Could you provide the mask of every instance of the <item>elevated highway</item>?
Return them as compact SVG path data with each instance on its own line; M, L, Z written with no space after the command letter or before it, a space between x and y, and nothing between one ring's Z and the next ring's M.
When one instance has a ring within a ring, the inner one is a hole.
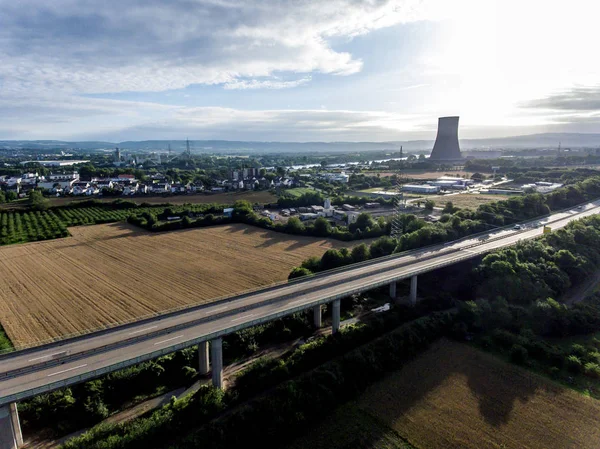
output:
M410 300L415 303L418 275L487 253L529 239L540 236L544 225L550 225L553 230L563 227L573 220L598 213L600 209L600 200L521 224L521 229L503 228L447 243L428 247L348 266L296 281L283 283L206 305L199 306L88 334L18 351L0 356L0 449L13 446L3 443L3 434L12 430L15 445L19 444L18 417L14 403L33 396L77 383L194 345L199 345L200 373L207 373L212 363L213 384L222 387L222 336L295 313L313 309L316 326L321 324L321 305L332 302L333 332L338 331L340 323L340 299L381 286L390 285L390 293L394 297L396 281L411 278Z

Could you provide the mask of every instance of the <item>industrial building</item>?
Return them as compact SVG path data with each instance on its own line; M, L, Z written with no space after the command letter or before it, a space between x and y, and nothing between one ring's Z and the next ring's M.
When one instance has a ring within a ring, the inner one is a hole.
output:
M462 159L461 153L458 140L458 130L459 116L452 116L450 117L440 117L438 120L438 129L435 143L429 159L432 161L457 161Z
M402 190L406 192L421 193L437 193L441 190L439 186L428 185L408 184L407 184L402 186Z

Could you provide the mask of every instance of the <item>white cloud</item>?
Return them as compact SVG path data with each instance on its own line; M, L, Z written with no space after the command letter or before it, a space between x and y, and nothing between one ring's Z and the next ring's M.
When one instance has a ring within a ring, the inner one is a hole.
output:
M335 36L351 37L401 22L418 20L423 17L426 2L415 0L336 0L328 1L264 0L249 2L190 0L133 0L124 4L119 0L106 0L99 4L96 0L23 0L0 3L0 74L3 92L37 92L98 93L132 91L158 91L181 88L194 84L224 84L230 88L263 87L277 88L294 86L289 82L243 81L250 78L271 76L275 72L351 74L361 70L362 62L348 53L333 50L326 39Z
M245 89L283 89L296 87L309 83L312 77L306 77L296 80L289 81L271 80L259 80L255 79L251 80L236 80L225 83L223 87L228 90Z

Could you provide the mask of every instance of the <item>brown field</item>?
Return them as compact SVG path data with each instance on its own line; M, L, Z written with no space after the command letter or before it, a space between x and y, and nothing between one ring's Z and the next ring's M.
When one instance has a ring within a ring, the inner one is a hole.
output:
M163 233L149 233L122 223L70 228L72 237L55 240L0 247L0 322L15 346L31 344L47 339L123 321L180 306L210 301L218 297L233 294L286 279L291 269L309 256L321 256L327 249L353 245L332 240L291 236L238 224Z
M466 209L477 209L480 205L504 200L510 197L509 195L493 194L460 194L458 195L428 196L423 198L432 200L436 203L436 207L444 207L447 202L451 201L455 207Z
M161 196L109 197L105 198L73 197L49 198L50 206L59 206L93 199L105 202L110 202L121 199L138 203L161 204L167 203L174 204L183 204L187 203L194 204L217 203L222 204L232 204L236 201L241 200L246 200L252 203L273 203L277 201L277 197L268 191L250 191L246 192L239 192L208 194L171 195ZM19 209L28 207L26 201L19 201L21 202L9 203L0 205L0 208L7 209Z
M457 448L476 449L483 448L596 449L600 447L600 429L598 425L600 402L553 383L546 379L463 344L442 341L418 358L384 380L367 389L357 404L359 408L403 437L414 446L422 449L435 448Z

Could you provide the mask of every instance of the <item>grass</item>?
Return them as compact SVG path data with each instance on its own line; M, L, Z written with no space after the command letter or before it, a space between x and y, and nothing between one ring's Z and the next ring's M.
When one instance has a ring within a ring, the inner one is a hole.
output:
M465 194L430 197L438 207L444 207L447 202L452 202L455 207L475 210L481 205L499 201L509 198L509 195L499 195L471 194L465 193Z
M310 188L303 187L301 188L295 188L289 189L282 191L283 194L288 195L295 197L299 197L304 194L307 193L314 193L315 191L314 189Z
M3 353L9 351L13 349L13 347L12 343L6 334L2 326L0 324L0 353Z

